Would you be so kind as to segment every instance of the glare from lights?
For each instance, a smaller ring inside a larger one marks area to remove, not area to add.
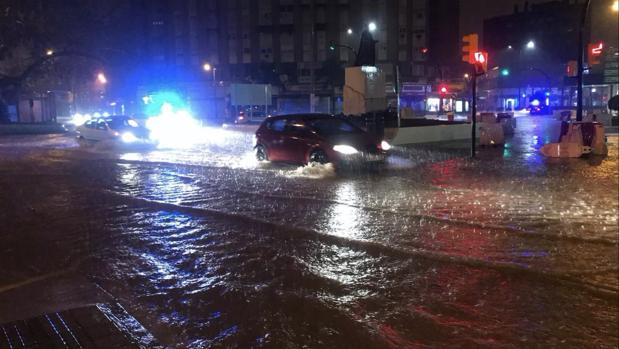
[[[137,141],[138,139],[134,134],[130,132],[125,132],[127,133],[123,133],[121,137],[121,140],[126,143],[133,143]]]
[[[69,123],[74,125],[77,126],[81,126],[85,123],[91,119],[91,115],[87,114],[81,115],[83,114],[77,113],[73,115],[71,120]]]
[[[596,88],[592,88],[591,91],[592,93],[596,93],[597,91],[597,89]]]
[[[617,12],[619,12],[619,1],[615,1],[612,6],[612,8],[611,6],[612,11]]]
[[[508,45],[507,48],[508,49],[510,50],[513,49],[512,45]]]
[[[98,118],[102,117],[101,116],[101,113],[97,112],[96,111],[93,115],[93,117]]]
[[[97,77],[97,81],[101,84],[106,84],[108,81],[104,73],[98,73]]]
[[[377,27],[376,23],[374,22],[370,22],[368,25],[368,29],[371,33],[372,32],[376,31]]]
[[[389,151],[392,147],[388,142],[383,140],[381,143],[381,149],[385,151]]]
[[[378,72],[378,68],[374,66],[362,66],[361,69],[363,72],[368,73],[376,73]]]
[[[212,68],[211,64],[207,63],[206,62],[203,66],[203,70],[209,72],[213,69]]]
[[[348,27],[347,32],[348,35],[352,35],[353,33],[353,31],[350,27],[349,29]]]
[[[171,103],[163,103],[159,115],[149,118],[146,123],[146,127],[150,130],[150,139],[158,144],[158,148],[187,148],[199,142],[203,137],[202,128],[199,122],[190,115],[188,111],[184,110],[175,111]]]
[[[342,154],[347,155],[351,155],[356,154],[359,152],[354,147],[347,145],[335,145],[333,148],[333,150]]]
[[[49,49],[46,51],[46,55],[48,56],[52,56],[54,53],[55,52],[51,49]]]
[[[510,73],[509,69],[502,69],[501,71],[501,75],[504,76],[509,76],[510,74]]]
[[[101,116],[105,117],[109,117],[111,114],[109,112],[105,112],[101,114],[103,115]]]
[[[464,73],[464,78],[466,79],[470,78],[470,76],[467,72],[465,75]]]
[[[540,105],[540,101],[536,99],[534,99],[530,104],[535,107],[536,107]]]
[[[534,41],[532,40],[530,41],[526,44],[526,48],[529,49],[535,49],[536,45]]]

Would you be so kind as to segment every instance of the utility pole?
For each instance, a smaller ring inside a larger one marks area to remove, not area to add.
[[[583,78],[584,66],[584,35],[586,20],[590,5],[590,0],[587,0],[584,8],[581,12],[581,17],[579,22],[578,33],[578,73],[577,102],[577,121],[583,121],[583,86],[584,82]]]

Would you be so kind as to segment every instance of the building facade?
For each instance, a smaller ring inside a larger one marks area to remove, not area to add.
[[[431,31],[445,10],[455,11],[447,5],[457,3],[445,0],[434,1],[422,0],[154,0],[140,3],[148,12],[141,26],[144,37],[143,48],[148,65],[161,73],[154,76],[144,75],[145,84],[166,80],[187,82],[199,94],[216,94],[210,87],[238,83],[265,83],[277,86],[274,96],[287,101],[290,111],[309,110],[309,95],[315,94],[317,111],[336,111],[341,103],[341,88],[343,84],[343,68],[354,63],[361,33],[372,23],[376,26],[372,33],[376,41],[376,62],[386,73],[389,87],[393,92],[397,72],[402,83],[426,85],[455,72],[445,55],[452,55],[457,63],[459,56],[457,20],[438,27],[444,29],[432,36]],[[207,72],[203,68],[207,62],[212,69]],[[451,44],[451,51],[440,48]],[[434,49],[431,38],[437,38]]]
[[[578,56],[578,33],[581,14],[584,9],[583,1],[562,0],[531,5],[520,8],[516,7],[513,14],[494,18],[484,21],[484,33],[483,48],[489,52],[490,60],[490,70],[480,84],[481,107],[489,110],[523,109],[537,103],[558,109],[575,108],[577,99],[576,70],[574,65]],[[618,81],[608,77],[617,73],[616,69],[619,56],[617,52],[617,15],[610,13],[609,8],[597,6],[602,2],[593,1],[590,9],[586,26],[586,43],[605,42],[600,64],[589,64],[585,58],[586,67],[584,80],[586,84],[583,96],[585,107],[591,109],[604,109],[608,100],[618,93]]]

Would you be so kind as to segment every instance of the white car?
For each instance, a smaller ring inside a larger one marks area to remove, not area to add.
[[[118,140],[127,143],[149,142],[149,133],[147,129],[141,126],[132,118],[125,116],[109,116],[90,120],[76,128],[78,138],[90,141],[105,141],[110,140],[114,141]]]

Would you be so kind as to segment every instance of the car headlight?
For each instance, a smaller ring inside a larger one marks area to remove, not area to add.
[[[347,155],[352,155],[358,153],[357,149],[354,148],[354,147],[346,145],[337,145],[333,147],[333,150],[342,154]]]
[[[392,147],[388,142],[383,140],[381,143],[381,149],[385,151],[387,151],[391,149]]]
[[[122,134],[121,139],[123,142],[128,143],[132,143],[138,140],[138,139],[134,134],[130,132],[125,132],[127,133]]]

